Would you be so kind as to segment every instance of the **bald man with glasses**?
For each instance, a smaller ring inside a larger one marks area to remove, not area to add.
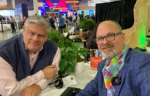
[[[129,46],[125,44],[125,35],[126,34],[122,33],[122,30],[120,26],[117,22],[108,20],[110,21],[105,21],[99,24],[98,28],[97,29],[95,42],[97,43],[98,48],[101,53],[106,59],[100,62],[98,66],[97,71],[98,71],[96,76],[91,82],[87,84],[85,88],[79,92],[76,96],[150,96],[150,58],[149,60],[150,54],[144,53],[140,53],[131,48],[129,48]]]

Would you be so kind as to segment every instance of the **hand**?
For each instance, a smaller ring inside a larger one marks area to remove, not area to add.
[[[45,79],[49,79],[49,80],[53,78],[56,74],[57,73],[57,69],[55,65],[50,65],[46,67],[42,70],[45,76]]]
[[[20,96],[37,96],[41,91],[41,87],[39,85],[35,84],[32,85],[27,87],[23,90],[23,91]]]
[[[75,35],[73,34],[75,33],[71,32],[72,35]]]
[[[83,40],[82,38],[82,42],[85,42],[84,38]]]

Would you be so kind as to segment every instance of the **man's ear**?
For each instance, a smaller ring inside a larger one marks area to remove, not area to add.
[[[122,33],[122,38],[125,42],[125,33]]]
[[[25,30],[25,26],[23,26],[23,33]]]
[[[49,34],[47,34],[46,37],[46,39],[47,37],[46,42],[49,36]]]
[[[26,29],[24,25],[23,28],[23,36],[24,34]]]
[[[47,39],[49,36],[49,34],[47,34]]]

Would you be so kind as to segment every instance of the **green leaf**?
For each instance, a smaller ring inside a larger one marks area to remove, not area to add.
[[[60,48],[61,53],[63,51],[64,51],[65,48]]]
[[[85,48],[80,48],[80,51],[85,52],[89,51],[89,49]]]
[[[71,64],[76,65],[77,62],[77,58],[71,58],[71,61],[70,59]]]
[[[70,72],[75,72],[75,66],[77,65],[69,64],[69,66],[67,70]]]
[[[67,54],[62,52],[61,53],[61,57],[65,56]]]
[[[64,59],[61,59],[61,60],[59,64],[60,72],[64,72],[68,65],[68,60]]]
[[[91,52],[87,52],[87,54],[94,54]]]
[[[65,51],[66,52],[68,52],[73,51],[71,47],[67,47]]]
[[[93,30],[93,29],[95,25],[95,21],[90,19],[82,18],[81,23],[80,21],[79,28],[81,29],[86,28],[88,30]]]
[[[73,45],[76,47],[74,47],[77,52],[80,48],[81,44],[80,43],[78,44]]]

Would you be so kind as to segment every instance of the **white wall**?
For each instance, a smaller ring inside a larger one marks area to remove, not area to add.
[[[84,5],[84,7],[80,7],[79,10],[95,10],[95,6],[88,6],[88,1],[92,1],[90,0],[81,0],[80,2],[79,0],[79,5]]]
[[[31,16],[35,14],[34,11],[28,11],[28,16]]]

